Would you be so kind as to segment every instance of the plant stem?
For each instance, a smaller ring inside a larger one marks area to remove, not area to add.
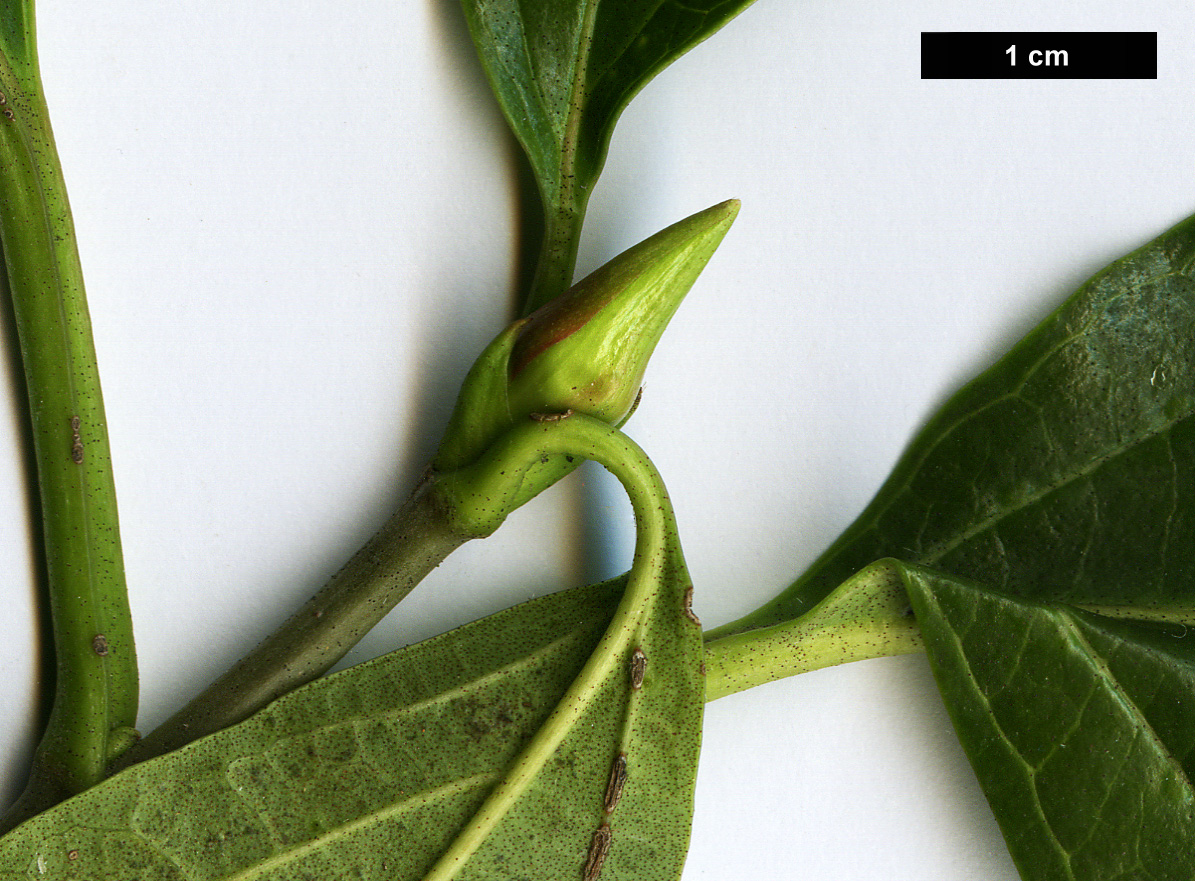
[[[706,642],[707,702],[772,681],[810,671],[859,660],[923,651],[923,644],[917,624],[911,613],[905,585],[905,567],[896,561],[883,560],[868,567],[844,583],[808,613],[790,621],[710,639]]]
[[[54,697],[48,727],[37,750],[28,787],[0,824],[4,828],[102,780],[108,760],[131,739],[137,704],[137,671],[125,582],[105,417],[76,241],[61,170],[42,93],[33,40],[32,3],[9,0],[0,3],[0,24],[5,25],[0,53],[0,244],[13,306],[30,403],[31,428],[38,476],[55,656]]]
[[[113,771],[178,748],[245,719],[279,697],[325,673],[452,551],[479,534],[458,531],[432,476],[425,480],[374,537],[309,601],[244,658],[168,720],[121,756],[113,767]]]
[[[437,565],[468,540],[491,535],[510,513],[576,466],[571,457],[527,452],[551,424],[530,422],[509,431],[472,465],[445,472],[431,471],[399,511],[317,594],[237,664],[153,732],[122,754],[109,769],[110,773],[176,749],[243,720],[286,693],[326,673]],[[567,419],[596,423],[605,432],[613,431],[607,424],[578,415]],[[512,454],[510,437],[524,445]],[[520,467],[510,465],[513,454]]]
[[[562,204],[558,207],[544,207],[544,232],[534,273],[521,315],[525,316],[564,293],[572,284],[585,210],[585,204],[574,207],[564,202],[572,193],[560,197]]]

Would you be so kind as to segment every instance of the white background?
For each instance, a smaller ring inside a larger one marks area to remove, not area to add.
[[[143,727],[151,727],[254,643],[355,550],[403,497],[435,447],[463,372],[508,316],[514,300],[518,186],[514,148],[479,72],[455,0],[244,3],[40,0],[41,61],[79,232],[107,402],[143,679]],[[627,429],[652,455],[674,494],[703,620],[717,626],[750,610],[785,586],[866,504],[912,433],[943,398],[1009,346],[1092,272],[1195,211],[1195,8],[1181,0],[973,3],[763,0],[662,75],[625,112],[590,210],[581,273],[678,218],[732,196],[744,201],[740,218],[669,329],[650,368],[643,405]],[[685,879],[1015,879],[1000,837],[957,744],[921,655],[825,670],[724,699],[708,706],[695,829]],[[630,562],[630,512],[609,480],[587,471],[518,514],[491,540],[466,547],[435,573],[353,656],[357,661],[562,586],[616,574]],[[920,81],[919,33],[936,30],[1157,30],[1160,73],[1156,81]],[[12,797],[33,739],[32,562],[11,351],[0,431],[0,570],[6,573],[0,632],[0,796]]]

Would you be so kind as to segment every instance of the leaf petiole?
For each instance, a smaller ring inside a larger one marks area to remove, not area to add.
[[[911,611],[906,588],[910,567],[894,559],[877,561],[847,580],[807,614],[786,622],[711,639],[706,644],[707,702],[771,681],[853,661],[922,651],[924,645]]]
[[[576,414],[551,423],[533,423],[510,430],[479,463],[454,475],[449,488],[455,496],[454,511],[474,529],[494,529],[505,516],[506,500],[518,498],[528,469],[546,457],[573,456],[599,462],[618,478],[630,498],[636,521],[636,547],[625,593],[600,644],[549,718],[457,838],[426,876],[424,881],[450,881],[499,824],[595,700],[618,662],[623,664],[635,646],[652,644],[647,630],[656,615],[696,629],[700,626],[689,610],[691,590],[671,506],[661,478],[644,452],[627,437],[601,420]],[[679,669],[696,668],[700,662],[700,643],[694,657],[666,657],[654,644],[649,650],[655,664],[677,664]],[[632,691],[629,700],[634,704],[638,692]],[[624,740],[633,734],[624,730]]]

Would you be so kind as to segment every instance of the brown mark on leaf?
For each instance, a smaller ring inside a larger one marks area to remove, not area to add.
[[[77,860],[79,856],[79,852],[77,849],[73,849],[67,852],[67,857],[69,861]]]
[[[613,763],[604,799],[604,809],[607,814],[612,813],[620,800],[628,775],[628,765],[626,753],[620,752]]]
[[[636,647],[631,657],[630,672],[630,681],[632,690],[639,690],[643,684],[647,663],[647,659],[646,655],[641,648]]]
[[[592,835],[583,874],[583,881],[597,881],[609,851],[612,838],[612,833],[609,825],[604,823]]]
[[[694,592],[693,587],[691,586],[686,589],[684,596],[683,610],[686,617],[691,621],[701,627],[701,622],[692,609],[692,603]]]
[[[109,644],[106,638],[103,634],[98,634],[93,637],[92,644],[92,648],[95,654],[101,657],[106,657],[109,653]]]
[[[80,432],[81,428],[81,419],[77,416],[73,416],[70,421],[70,426],[72,434],[71,457],[72,461],[76,464],[82,464],[84,460],[84,447],[82,441]]]
[[[534,421],[542,423],[546,423],[557,422],[568,418],[572,416],[574,412],[570,407],[562,412],[544,413],[533,412],[529,414],[530,418]]]
[[[15,120],[15,114],[11,109],[5,108],[2,112],[4,117],[9,120]]]

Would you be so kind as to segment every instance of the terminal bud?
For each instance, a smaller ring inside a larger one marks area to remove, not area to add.
[[[528,317],[511,324],[485,351],[468,374],[435,465],[442,470],[468,464],[485,450],[494,439],[517,422],[542,414],[580,412],[615,425],[624,421],[635,404],[647,363],[667,324],[728,230],[739,210],[738,200],[730,200],[688,217],[627,250]]]

